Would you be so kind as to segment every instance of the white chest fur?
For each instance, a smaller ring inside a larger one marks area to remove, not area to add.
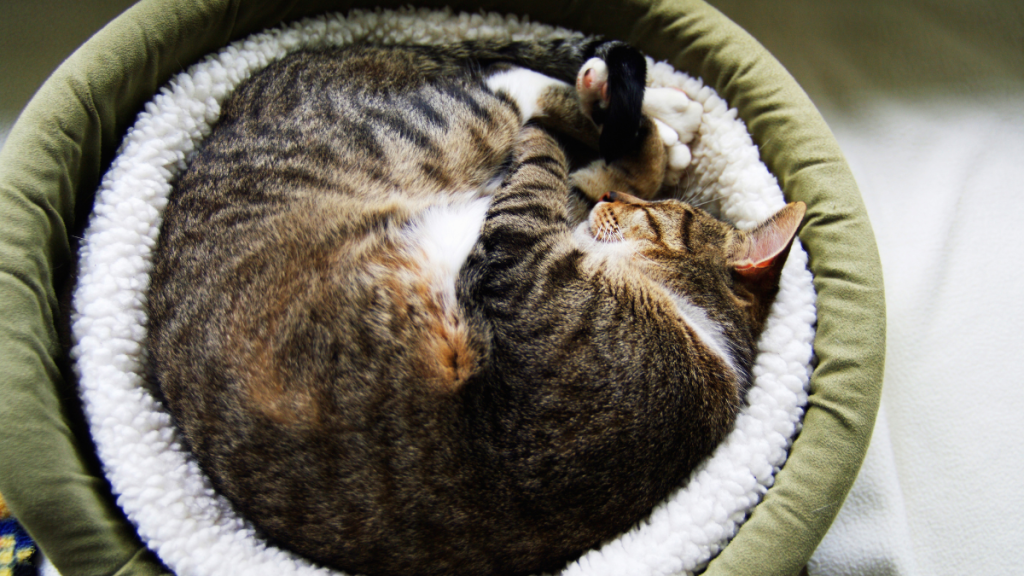
[[[699,340],[725,363],[734,373],[739,374],[730,348],[730,344],[720,325],[714,322],[703,309],[693,304],[685,297],[666,289],[676,308],[685,323]]]
[[[455,281],[461,268],[479,237],[492,198],[486,196],[429,207],[407,227],[406,234],[408,250],[417,259],[446,306],[455,304]]]

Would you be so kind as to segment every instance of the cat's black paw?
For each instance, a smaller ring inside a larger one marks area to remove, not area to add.
[[[600,155],[609,163],[638,149],[641,144],[640,129],[646,78],[646,59],[638,50],[622,42],[613,41],[605,43],[598,47],[593,57],[586,61],[578,73],[576,87],[579,93],[584,112],[602,127],[599,143]]]

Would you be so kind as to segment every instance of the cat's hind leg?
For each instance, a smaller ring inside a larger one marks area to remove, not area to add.
[[[643,89],[642,114],[654,119],[665,145],[671,147],[677,144],[688,144],[696,134],[700,125],[703,109],[700,103],[690,99],[682,90],[668,87],[647,87]],[[592,118],[600,118],[601,111],[609,108],[614,88],[609,87],[611,75],[607,64],[604,60],[595,57],[588,60],[579,70],[575,86],[580,99],[581,107],[586,115]]]
[[[646,87],[643,93],[642,114],[652,119],[664,144],[668,161],[665,177],[666,185],[676,185],[693,158],[689,145],[699,131],[703,110],[701,103],[690,99],[682,90],[665,87]],[[578,72],[575,86],[583,113],[599,121],[609,108],[616,88],[608,65],[603,59],[595,57],[585,62]],[[646,147],[641,136],[633,142],[631,149],[624,150],[623,155],[628,155]]]

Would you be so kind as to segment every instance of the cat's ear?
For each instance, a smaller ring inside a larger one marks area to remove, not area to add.
[[[732,263],[734,271],[743,281],[758,284],[766,283],[773,284],[777,282],[798,228],[806,211],[806,205],[800,201],[788,204],[769,219],[747,234],[747,240],[740,253],[735,256]]]

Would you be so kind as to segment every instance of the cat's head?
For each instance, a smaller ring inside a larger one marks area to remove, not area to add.
[[[732,306],[746,313],[757,328],[764,324],[771,303],[777,293],[781,270],[806,209],[802,202],[790,203],[753,230],[745,232],[719,220],[702,210],[677,200],[647,201],[619,192],[609,192],[591,211],[589,222],[590,233],[597,242],[625,244],[628,248],[625,253],[673,292],[687,297],[702,307]]]

